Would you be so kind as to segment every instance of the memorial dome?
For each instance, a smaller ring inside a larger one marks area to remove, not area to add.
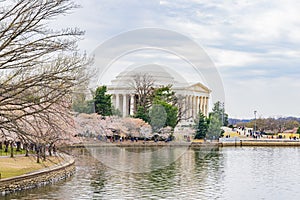
[[[111,81],[112,85],[109,87],[128,87],[129,84],[134,80],[135,76],[140,75],[138,74],[143,75],[145,74],[152,78],[156,86],[157,85],[173,85],[173,87],[186,84],[187,85],[184,80],[178,73],[171,69],[170,68],[159,65],[153,64],[148,64],[150,65],[145,65],[134,68],[127,69],[123,71],[118,75],[117,75],[115,79]]]

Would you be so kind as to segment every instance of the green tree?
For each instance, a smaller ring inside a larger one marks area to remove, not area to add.
[[[297,133],[300,134],[300,125],[297,130]]]
[[[165,123],[165,126],[169,126],[173,128],[176,126],[177,122],[178,108],[175,106],[168,103],[164,101],[158,101],[160,102],[156,102],[164,108],[167,115]]]
[[[208,121],[202,112],[199,112],[198,119],[199,117],[198,122],[196,128],[195,140],[196,139],[201,139],[205,138],[208,130]]]
[[[216,139],[220,137],[222,133],[222,128],[221,130],[222,122],[220,119],[218,114],[216,113],[210,113],[209,122],[209,128],[208,126],[207,134],[208,138],[214,138]]]
[[[148,99],[149,99],[150,103],[149,102],[150,107],[148,108],[144,106],[138,106],[137,110],[134,116],[134,117],[142,119],[147,122],[148,122],[156,127],[160,127],[156,125],[160,123],[161,125],[162,121],[161,119],[159,123],[156,121],[165,115],[162,114],[161,108],[163,108],[165,113],[166,113],[166,117],[163,121],[164,122],[163,127],[168,126],[172,127],[173,128],[177,125],[178,121],[178,107],[174,104],[176,104],[176,99],[175,92],[171,90],[172,85],[168,85],[166,86],[162,86],[158,88],[152,88],[152,91],[148,93],[147,97],[144,97]],[[153,117],[157,115],[160,117]]]
[[[105,93],[107,92],[107,86],[101,86],[96,89],[94,96],[95,112],[99,114],[104,116],[108,116],[112,115],[112,110],[111,95]]]
[[[207,136],[210,138],[219,138],[223,132],[221,128],[224,124],[228,124],[228,120],[227,122],[224,121],[226,120],[224,107],[222,103],[219,101],[215,103],[211,113],[209,113],[209,125],[207,133]],[[228,115],[227,118],[228,119]]]
[[[212,110],[212,114],[213,112],[216,116],[214,117],[218,117],[221,122],[222,126],[227,126],[228,124],[228,115],[229,114],[225,113],[224,103],[222,103],[219,101],[215,103],[213,108]]]
[[[163,101],[175,106],[177,98],[174,91],[172,91],[172,85],[168,85],[166,86],[162,86],[158,88],[155,88],[153,93],[152,102],[154,102]]]
[[[155,88],[153,93],[152,102],[154,104],[161,105],[164,109],[167,115],[164,126],[169,126],[173,128],[177,125],[178,121],[178,108],[176,105],[176,100],[177,98],[174,91],[172,91],[172,85],[168,85],[166,86],[162,86],[158,88]]]
[[[150,121],[149,112],[144,110],[146,109],[142,106],[138,106],[137,110],[134,116],[136,118],[138,118],[144,120],[144,121],[149,123]]]
[[[149,112],[150,122],[151,126],[155,132],[156,132],[166,125],[167,118],[167,114],[166,110],[164,106],[160,104],[154,104],[150,110]]]

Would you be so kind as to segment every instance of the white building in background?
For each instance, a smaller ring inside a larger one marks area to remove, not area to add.
[[[136,101],[137,95],[136,97],[135,91],[132,85],[135,74],[146,74],[150,75],[153,79],[156,86],[167,85],[172,84],[172,89],[178,96],[181,95],[184,97],[184,101],[183,109],[186,110],[184,118],[195,119],[200,110],[206,117],[208,115],[208,111],[209,99],[211,90],[209,89],[200,82],[191,84],[184,80],[179,74],[168,68],[156,65],[148,65],[131,70],[127,70],[120,73],[116,78],[111,81],[111,85],[107,85],[108,93],[112,95],[112,102],[113,106],[121,112],[123,117],[129,116],[134,114],[137,108]]]

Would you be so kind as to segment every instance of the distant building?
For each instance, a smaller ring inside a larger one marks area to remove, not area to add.
[[[293,134],[297,133],[298,128],[294,128],[292,129],[283,131],[283,133],[295,133]]]
[[[247,136],[245,137],[251,136],[253,132],[253,128],[243,127],[232,128],[226,127],[222,127],[222,129],[224,132],[224,136],[230,135],[231,136]]]
[[[116,78],[111,81],[111,85],[107,85],[108,93],[112,95],[112,102],[113,106],[121,112],[123,117],[129,116],[134,114],[137,108],[136,102],[137,96],[134,89],[131,84],[136,74],[149,74],[155,81],[155,86],[167,85],[172,84],[172,90],[178,95],[182,95],[184,98],[184,103],[183,108],[187,111],[184,117],[193,122],[200,110],[204,115],[208,116],[209,103],[209,99],[211,90],[199,82],[197,83],[187,83],[182,77],[172,70],[168,68],[163,67],[156,65],[151,65],[151,66],[140,68],[142,67],[129,71],[124,71],[119,74]]]

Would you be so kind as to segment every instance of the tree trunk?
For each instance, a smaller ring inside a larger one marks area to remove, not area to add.
[[[53,146],[53,154],[56,156],[57,149],[56,148],[55,143]]]
[[[49,156],[52,156],[52,144],[50,144],[48,150]]]
[[[19,140],[17,143],[16,141],[17,147],[16,151],[18,152],[21,151],[21,142]]]
[[[25,158],[26,157],[30,156],[27,154],[29,154],[28,147],[28,143],[24,143],[25,154]]]
[[[5,143],[5,152],[7,153],[8,152],[9,142],[7,141],[3,142]]]
[[[11,148],[10,157],[13,158],[14,157],[13,148],[13,140],[10,144]]]
[[[46,144],[42,145],[42,152],[43,154],[42,153],[43,157],[43,161],[46,161],[46,145],[44,145]]]
[[[37,163],[40,163],[40,145],[37,145],[36,148],[37,159]]]
[[[40,163],[40,154],[38,149],[36,153],[37,153],[37,163]]]

